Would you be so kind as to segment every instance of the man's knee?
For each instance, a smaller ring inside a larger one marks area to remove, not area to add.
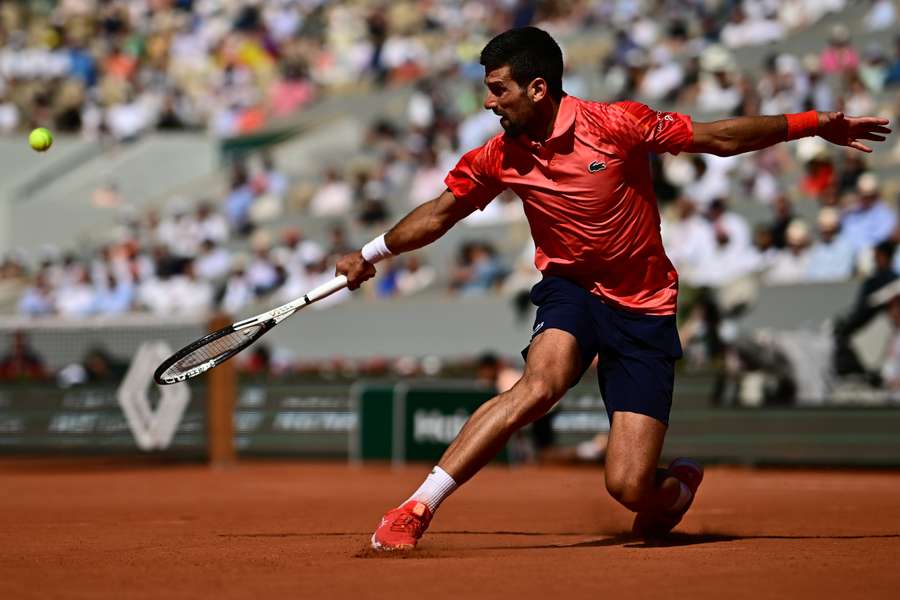
[[[654,482],[652,477],[647,477],[640,473],[632,471],[619,471],[608,469],[606,473],[606,487],[611,496],[628,509],[636,512],[642,510],[652,496],[654,488]]]
[[[549,411],[564,393],[565,389],[560,389],[541,378],[525,376],[514,387],[508,401],[512,401],[512,409],[510,413],[510,424],[515,427],[522,427],[538,419]]]

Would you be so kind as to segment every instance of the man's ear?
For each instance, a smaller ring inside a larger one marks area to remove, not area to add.
[[[536,103],[545,98],[548,94],[548,87],[545,79],[538,77],[531,81],[528,86],[527,93],[532,102]]]

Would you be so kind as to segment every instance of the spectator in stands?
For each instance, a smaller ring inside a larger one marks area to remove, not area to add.
[[[507,273],[499,259],[493,246],[484,242],[468,242],[462,246],[458,262],[451,277],[451,290],[467,296],[482,295],[488,293],[501,283]]]
[[[858,76],[868,93],[877,94],[883,91],[888,67],[887,57],[884,52],[881,45],[877,42],[873,42],[866,49],[863,62],[858,70]]]
[[[750,229],[746,219],[737,213],[729,209],[726,198],[715,198],[710,204],[706,213],[706,217],[715,229],[720,229],[726,233],[729,238],[731,243],[745,249],[749,247],[751,242]]]
[[[276,163],[274,155],[270,149],[266,149],[260,154],[261,173],[266,182],[266,190],[270,193],[282,199],[288,195],[290,186],[290,178],[280,169]]]
[[[340,223],[330,226],[328,236],[329,236],[327,249],[325,254],[326,258],[325,262],[329,262],[335,257],[340,256],[351,250],[351,246],[347,238],[346,230]]]
[[[398,291],[397,284],[397,278],[401,268],[400,262],[396,260],[386,260],[383,268],[379,270],[379,275],[374,282],[374,292],[376,297],[381,298],[386,298],[396,295]]]
[[[836,318],[834,328],[835,348],[834,361],[836,373],[840,375],[855,373],[865,373],[866,371],[851,345],[853,335],[871,321],[878,314],[880,307],[871,303],[871,296],[897,280],[898,276],[891,265],[896,246],[890,241],[883,241],[874,247],[874,272],[864,280],[860,288],[854,305],[849,312]]]
[[[664,46],[655,46],[651,52],[649,67],[638,88],[639,95],[651,101],[657,102],[673,99],[674,94],[681,86],[684,76],[683,70],[679,62],[675,60],[669,49]],[[571,89],[567,85],[565,89]]]
[[[194,219],[199,230],[198,237],[202,240],[209,240],[218,244],[225,243],[229,238],[229,233],[228,222],[224,214],[214,211],[211,203],[206,200],[202,200],[197,205]]]
[[[689,157],[693,171],[693,176],[690,183],[684,187],[684,195],[695,203],[701,211],[705,211],[716,198],[728,197],[730,190],[729,180],[727,176],[727,170],[719,168],[711,168],[715,164],[705,156],[696,154]]]
[[[892,87],[900,85],[900,35],[897,35],[894,39],[894,56],[887,69],[885,77],[885,87]]]
[[[732,10],[730,21],[721,29],[721,41],[730,48],[735,48],[770,43],[780,40],[784,35],[784,28],[778,20],[767,15],[759,14],[747,16],[741,4],[736,4]]]
[[[43,360],[30,345],[23,331],[15,331],[12,336],[12,344],[9,352],[0,359],[0,381],[28,381],[45,379],[48,375]]]
[[[876,107],[876,103],[869,90],[863,82],[858,71],[847,74],[847,89],[841,100],[843,105],[842,110],[848,114],[868,114],[875,111]]]
[[[881,367],[880,374],[884,386],[889,394],[890,400],[896,403],[900,401],[900,294],[894,294],[887,304],[887,313],[891,321],[893,329]]]
[[[856,51],[851,45],[849,29],[844,24],[837,24],[832,28],[828,44],[820,56],[820,67],[825,74],[843,73],[855,70],[859,64],[859,57]]]
[[[251,241],[253,256],[247,268],[247,278],[256,295],[260,296],[270,293],[284,283],[271,257],[271,239],[267,231],[258,230]]]
[[[321,245],[314,241],[307,239],[300,229],[292,227],[283,231],[281,235],[283,245],[291,252],[290,263],[296,265],[303,267],[307,264],[319,261],[326,255]]]
[[[27,271],[20,257],[15,253],[9,253],[0,260],[0,313],[14,311],[29,282]],[[40,266],[42,271],[49,263],[49,259],[45,259]]]
[[[419,163],[412,180],[408,197],[411,205],[417,206],[433,198],[445,188],[444,179],[447,170],[439,164],[437,156],[433,149],[429,147],[422,152]]]
[[[819,240],[811,249],[809,255],[808,277],[810,281],[845,281],[850,279],[853,273],[854,265],[854,252],[852,246],[841,236],[840,221],[840,216],[836,208],[826,207],[820,210],[817,221],[819,233]]]
[[[359,200],[359,204],[356,210],[356,220],[362,227],[371,227],[383,224],[390,214],[387,204],[387,184],[377,176],[372,176],[367,173],[359,173],[360,184],[359,191],[354,194]]]
[[[58,287],[55,296],[56,310],[60,316],[71,318],[80,318],[88,316],[94,313],[96,305],[96,296],[95,289],[92,284],[90,275],[86,269],[82,267],[76,281],[64,283]]]
[[[710,113],[732,115],[742,103],[743,93],[739,84],[739,76],[732,56],[727,50],[720,46],[711,46],[702,53],[700,61],[703,72],[700,78],[698,94],[696,100],[700,111]]]
[[[232,271],[225,285],[220,303],[222,310],[231,315],[237,315],[241,313],[243,309],[252,303],[255,297],[255,291],[246,274],[246,257],[237,256],[232,265]]]
[[[223,203],[224,212],[228,220],[231,230],[241,235],[246,235],[253,229],[249,216],[254,197],[245,165],[236,163],[232,166],[230,191]]]
[[[135,290],[131,277],[117,277],[110,272],[95,281],[95,295],[93,313],[100,315],[109,315],[126,313],[131,310],[135,299]]]
[[[669,213],[673,216],[662,219],[662,234],[667,254],[684,280],[689,283],[693,283],[697,270],[701,268],[707,258],[714,250],[716,243],[713,227],[709,220],[699,214],[695,204],[685,197],[680,197]]]
[[[818,56],[814,54],[807,54],[803,60],[803,66],[809,81],[807,95],[803,102],[803,109],[808,110],[831,111],[836,109],[836,99],[827,79],[822,72],[820,65],[820,60]]]
[[[771,234],[772,245],[778,250],[784,249],[787,245],[787,230],[792,221],[795,219],[794,214],[793,205],[789,197],[784,194],[780,194],[775,200],[772,205],[772,209],[773,217],[768,226]]]
[[[124,376],[127,370],[128,365],[119,361],[104,348],[101,346],[94,346],[87,351],[82,361],[82,366],[85,373],[85,383],[98,383],[102,382],[113,383],[119,382]]]
[[[896,11],[894,4],[891,0],[871,0],[871,6],[864,16],[863,20],[866,30],[872,32],[888,30],[894,26],[896,22]]]
[[[10,134],[14,132],[18,129],[20,122],[20,113],[16,104],[9,99],[0,85],[0,134]]]
[[[846,240],[857,253],[864,251],[887,239],[892,233],[897,223],[897,214],[881,199],[880,184],[877,177],[870,171],[859,176],[857,187],[858,195],[857,203],[846,211],[842,219],[841,226]]]
[[[52,288],[46,271],[42,270],[35,275],[30,286],[26,288],[18,303],[18,312],[22,315],[32,317],[52,315],[55,311],[55,302]]]
[[[857,190],[857,184],[860,176],[868,170],[865,158],[858,152],[848,152],[843,153],[843,158],[837,181],[837,193],[840,195]]]
[[[810,243],[809,227],[805,221],[798,219],[794,219],[787,228],[785,236],[787,247],[777,252],[764,276],[765,282],[770,285],[780,285],[802,283],[806,281],[808,276],[810,257],[809,247]]]
[[[805,164],[805,173],[800,183],[800,188],[805,195],[815,199],[821,199],[834,187],[836,176],[834,164],[830,154],[825,147],[817,147],[812,152]]]
[[[194,260],[194,271],[199,278],[210,282],[216,282],[223,281],[227,276],[231,269],[231,255],[226,249],[218,245],[217,242],[211,239],[205,239],[201,244],[200,252]]]
[[[695,269],[691,283],[696,286],[718,288],[732,283],[758,271],[761,266],[761,260],[759,255],[749,243],[736,240],[734,235],[724,222],[712,222],[715,244],[711,252],[706,255],[699,266]]]
[[[309,208],[310,214],[317,217],[334,217],[346,215],[351,210],[353,203],[352,188],[341,175],[338,170],[332,167],[325,171],[325,182],[316,192],[310,201]]]
[[[775,247],[772,232],[770,228],[764,224],[757,224],[753,230],[753,246],[759,261],[759,269],[762,273],[769,268],[780,250]]]
[[[193,264],[189,262],[184,265],[181,273],[171,278],[168,286],[172,304],[170,309],[179,314],[194,314],[203,315],[213,308],[214,291],[211,283],[199,278],[195,272]]]
[[[397,274],[396,283],[397,290],[400,295],[407,296],[415,294],[431,286],[436,278],[436,273],[433,267],[422,263],[418,255],[412,254],[407,256]]]

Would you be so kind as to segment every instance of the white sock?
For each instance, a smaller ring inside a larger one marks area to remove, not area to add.
[[[680,485],[679,497],[675,501],[672,506],[668,508],[665,512],[670,513],[679,513],[687,504],[691,500],[693,495],[690,489],[685,483],[679,481]]]
[[[407,501],[412,500],[417,500],[427,505],[433,514],[441,503],[457,488],[457,484],[449,474],[438,466],[435,466],[422,484],[412,495]]]

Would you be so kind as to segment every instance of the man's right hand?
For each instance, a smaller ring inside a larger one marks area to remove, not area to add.
[[[336,262],[336,275],[345,275],[348,280],[348,289],[354,290],[367,280],[372,278],[376,273],[375,267],[364,259],[360,251],[356,251],[343,256]]]

